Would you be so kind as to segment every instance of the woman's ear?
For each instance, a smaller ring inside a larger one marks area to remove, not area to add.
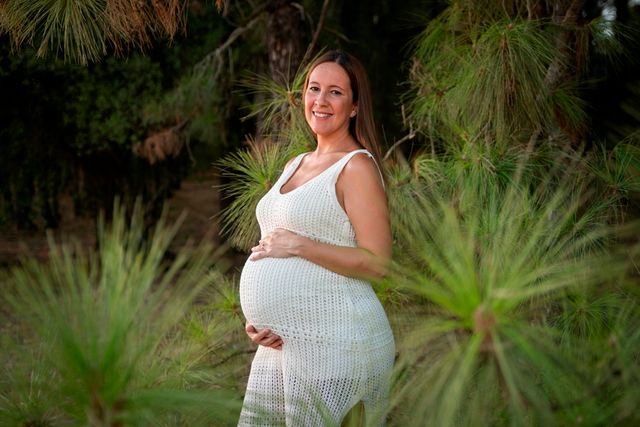
[[[357,105],[354,105],[350,114],[350,116],[351,118],[356,116],[357,114]]]

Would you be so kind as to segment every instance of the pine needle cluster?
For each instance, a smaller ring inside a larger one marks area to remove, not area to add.
[[[37,55],[43,57],[52,54],[56,56],[61,55],[65,61],[71,61],[83,64],[96,61],[106,54],[109,49],[119,52],[132,45],[143,48],[148,46],[156,34],[163,33],[172,37],[184,25],[185,9],[186,3],[176,0],[145,2],[130,0],[89,0],[85,1],[45,0],[26,1],[22,0],[5,0],[0,7],[0,30],[9,34],[14,45],[19,48],[23,43],[37,45]]]
[[[3,295],[11,332],[4,339],[2,357],[3,372],[0,390],[0,425],[82,425],[103,426],[126,425],[209,425],[214,417],[222,422],[233,423],[240,401],[231,387],[219,388],[221,372],[212,372],[210,366],[215,338],[205,346],[194,338],[188,316],[206,288],[216,286],[221,280],[221,274],[215,267],[216,253],[209,243],[185,247],[173,257],[168,256],[169,245],[179,225],[168,226],[161,220],[147,236],[139,205],[128,224],[123,207],[116,206],[111,224],[100,222],[98,245],[96,253],[86,253],[71,247],[53,246],[49,262],[28,261],[13,270],[9,280],[11,290]],[[219,312],[210,326],[218,324],[217,333],[237,324],[224,319]],[[223,333],[217,337],[219,355]]]

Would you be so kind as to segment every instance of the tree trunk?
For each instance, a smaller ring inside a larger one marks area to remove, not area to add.
[[[285,84],[291,81],[300,64],[305,50],[306,42],[306,36],[303,25],[304,15],[302,9],[290,0],[273,0],[268,8],[269,18],[267,40],[269,60],[269,69],[272,77],[277,83]]]
[[[553,9],[552,21],[559,27],[555,38],[556,54],[547,71],[545,83],[548,87],[555,88],[564,80],[577,80],[582,67],[580,55],[580,50],[576,45],[576,30],[584,25],[579,19],[586,0],[572,0],[569,4],[566,0],[556,2]],[[557,110],[556,114],[558,123],[564,135],[568,138],[572,145],[577,146],[584,135],[585,129],[579,129],[574,126],[568,126],[564,111]]]

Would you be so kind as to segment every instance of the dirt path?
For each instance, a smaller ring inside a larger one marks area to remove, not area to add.
[[[215,215],[219,209],[219,201],[218,192],[213,188],[217,183],[216,177],[211,174],[192,177],[184,180],[181,186],[168,201],[168,222],[173,223],[184,210],[187,216],[172,245],[171,249],[176,250],[190,239],[200,241],[204,236],[209,236],[218,243],[220,238],[218,234],[219,228]],[[15,264],[23,257],[34,257],[40,259],[46,259],[48,255],[47,231],[19,231],[13,227],[0,230],[0,266],[6,266]],[[73,213],[72,203],[70,197],[62,200],[60,205],[62,218],[58,229],[48,231],[57,242],[77,241],[84,247],[91,248],[95,247],[96,233],[95,218],[75,217]],[[232,260],[236,260],[236,254],[230,251],[229,255]]]
[[[219,198],[218,191],[213,187],[219,183],[214,176],[202,176],[188,179],[182,182],[181,188],[175,192],[172,198],[168,200],[168,223],[174,223],[184,211],[187,215],[171,247],[178,248],[182,246],[191,238],[198,242],[205,236],[210,236],[215,241],[219,241],[219,228],[216,216],[219,209]]]

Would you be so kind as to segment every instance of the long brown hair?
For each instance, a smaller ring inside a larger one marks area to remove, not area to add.
[[[351,118],[349,126],[349,132],[360,145],[371,153],[382,170],[381,157],[373,115],[372,97],[369,85],[367,74],[363,65],[357,58],[341,50],[333,50],[323,54],[314,60],[307,68],[303,94],[306,93],[309,81],[309,77],[312,70],[322,63],[333,62],[341,66],[346,72],[350,80],[353,97],[353,102],[357,104],[357,114]]]

